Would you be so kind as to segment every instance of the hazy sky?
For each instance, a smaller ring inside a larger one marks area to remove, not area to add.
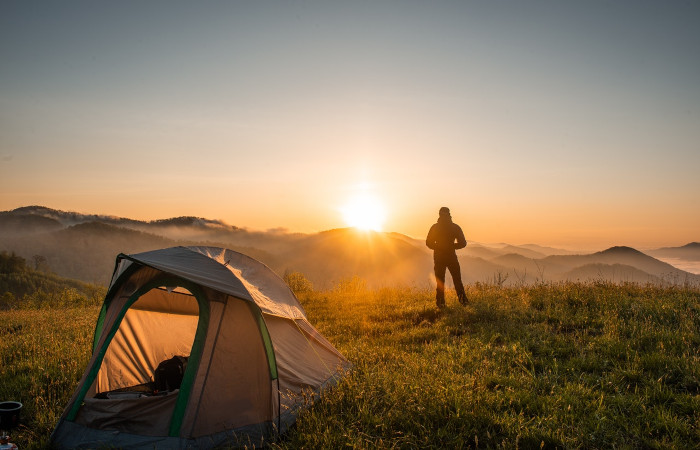
[[[441,206],[448,205],[470,241],[532,243],[599,249],[612,245],[652,246],[677,245],[700,240],[700,1],[346,1],[342,2],[126,1],[43,2],[3,0],[0,4],[0,211],[36,203],[58,209],[150,219],[193,214],[255,229],[281,228],[309,232],[345,226],[341,210],[354,197],[364,194],[385,206],[385,229],[423,238]]]

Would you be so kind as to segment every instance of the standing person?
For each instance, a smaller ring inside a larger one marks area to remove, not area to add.
[[[461,277],[461,272],[459,262],[456,254],[456,250],[466,247],[467,243],[461,227],[453,222],[451,217],[449,208],[443,206],[439,211],[439,219],[430,229],[426,239],[426,245],[434,251],[434,270],[437,284],[436,293],[436,300],[438,308],[445,307],[444,288],[446,269],[450,271],[459,301],[463,305],[467,304],[467,299]]]

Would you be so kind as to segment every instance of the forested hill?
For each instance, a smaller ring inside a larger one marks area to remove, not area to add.
[[[15,254],[2,251],[0,255],[0,310],[28,306],[56,306],[90,304],[96,304],[103,299],[105,292],[104,287],[75,280],[60,277],[52,273],[48,273],[41,270],[46,268],[44,259],[38,256],[29,265],[25,259]]]

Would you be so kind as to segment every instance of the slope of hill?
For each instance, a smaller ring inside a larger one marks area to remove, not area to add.
[[[523,244],[516,247],[529,249],[542,254],[546,256],[557,255],[566,255],[574,254],[578,253],[573,251],[557,248],[551,247],[534,244]]]
[[[650,283],[659,283],[661,280],[657,277],[631,266],[622,264],[612,264],[592,263],[577,267],[569,271],[562,274],[561,278],[566,281],[610,281],[615,283],[624,282],[630,282],[643,284]]]
[[[33,206],[19,207],[7,213],[26,215],[51,219],[65,226],[69,226],[87,222],[93,222],[97,221],[124,226],[130,224],[146,223],[140,221],[108,215],[88,214],[58,210],[38,205],[31,205]]]
[[[676,268],[671,265],[658,260],[648,255],[630,247],[618,246],[591,255],[593,260],[599,263],[610,264],[621,264],[631,266],[662,279],[670,277],[684,276],[684,272]]]
[[[0,235],[9,237],[12,236],[18,236],[57,230],[63,228],[63,225],[55,219],[33,214],[29,214],[9,212],[0,212]]]
[[[677,258],[692,261],[700,261],[700,242],[692,242],[680,247],[668,247],[651,250],[647,253],[657,258]]]
[[[432,261],[424,250],[390,233],[382,233],[371,231],[366,232],[348,228],[331,230],[311,235],[297,242],[279,257],[288,269],[296,270],[306,274],[316,286],[325,287],[341,279],[356,275],[364,279],[372,286],[384,286],[397,284],[418,285],[428,285],[428,276],[432,267]]]
[[[559,267],[552,264],[544,264],[541,259],[537,259],[529,258],[520,254],[510,253],[491,259],[491,262],[495,263],[504,268],[506,272],[513,276],[518,280],[522,282],[530,282],[543,279],[555,272],[558,273],[561,271]]]
[[[9,254],[3,251],[0,255],[0,309],[22,306],[22,302],[29,301],[25,298],[34,296],[33,300],[37,300],[37,294],[41,293],[40,300],[46,302],[60,303],[69,302],[79,296],[93,303],[99,301],[106,293],[104,288],[74,280],[61,277],[51,273],[46,273],[29,267],[25,259],[13,253]]]
[[[476,258],[482,258],[488,260],[495,258],[504,254],[497,249],[486,247],[482,245],[468,245],[464,249],[460,250],[459,254]]]
[[[51,270],[60,276],[105,285],[109,282],[112,272],[115,258],[120,253],[132,253],[172,246],[175,242],[162,237],[98,222],[86,222],[55,231],[12,238],[0,235],[0,248],[14,251],[18,254],[28,259],[36,255],[44,257]]]
[[[505,254],[516,254],[524,256],[531,259],[540,259],[546,256],[544,253],[523,247],[511,245],[507,245],[503,247],[502,246],[501,251]]]

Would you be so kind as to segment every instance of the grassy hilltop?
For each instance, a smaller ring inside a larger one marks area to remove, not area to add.
[[[448,298],[448,309],[437,311],[431,291],[403,288],[368,290],[360,279],[349,279],[326,291],[305,290],[298,293],[311,321],[355,366],[342,382],[302,415],[285,439],[274,445],[280,448],[458,448],[462,447],[511,448],[611,448],[616,447],[695,448],[700,439],[700,290],[693,287],[659,287],[597,283],[571,283],[510,287],[476,284],[467,288],[471,303],[466,307],[457,306],[453,293]],[[0,398],[23,401],[23,426],[12,434],[20,448],[42,448],[87,363],[97,306],[0,311]]]

